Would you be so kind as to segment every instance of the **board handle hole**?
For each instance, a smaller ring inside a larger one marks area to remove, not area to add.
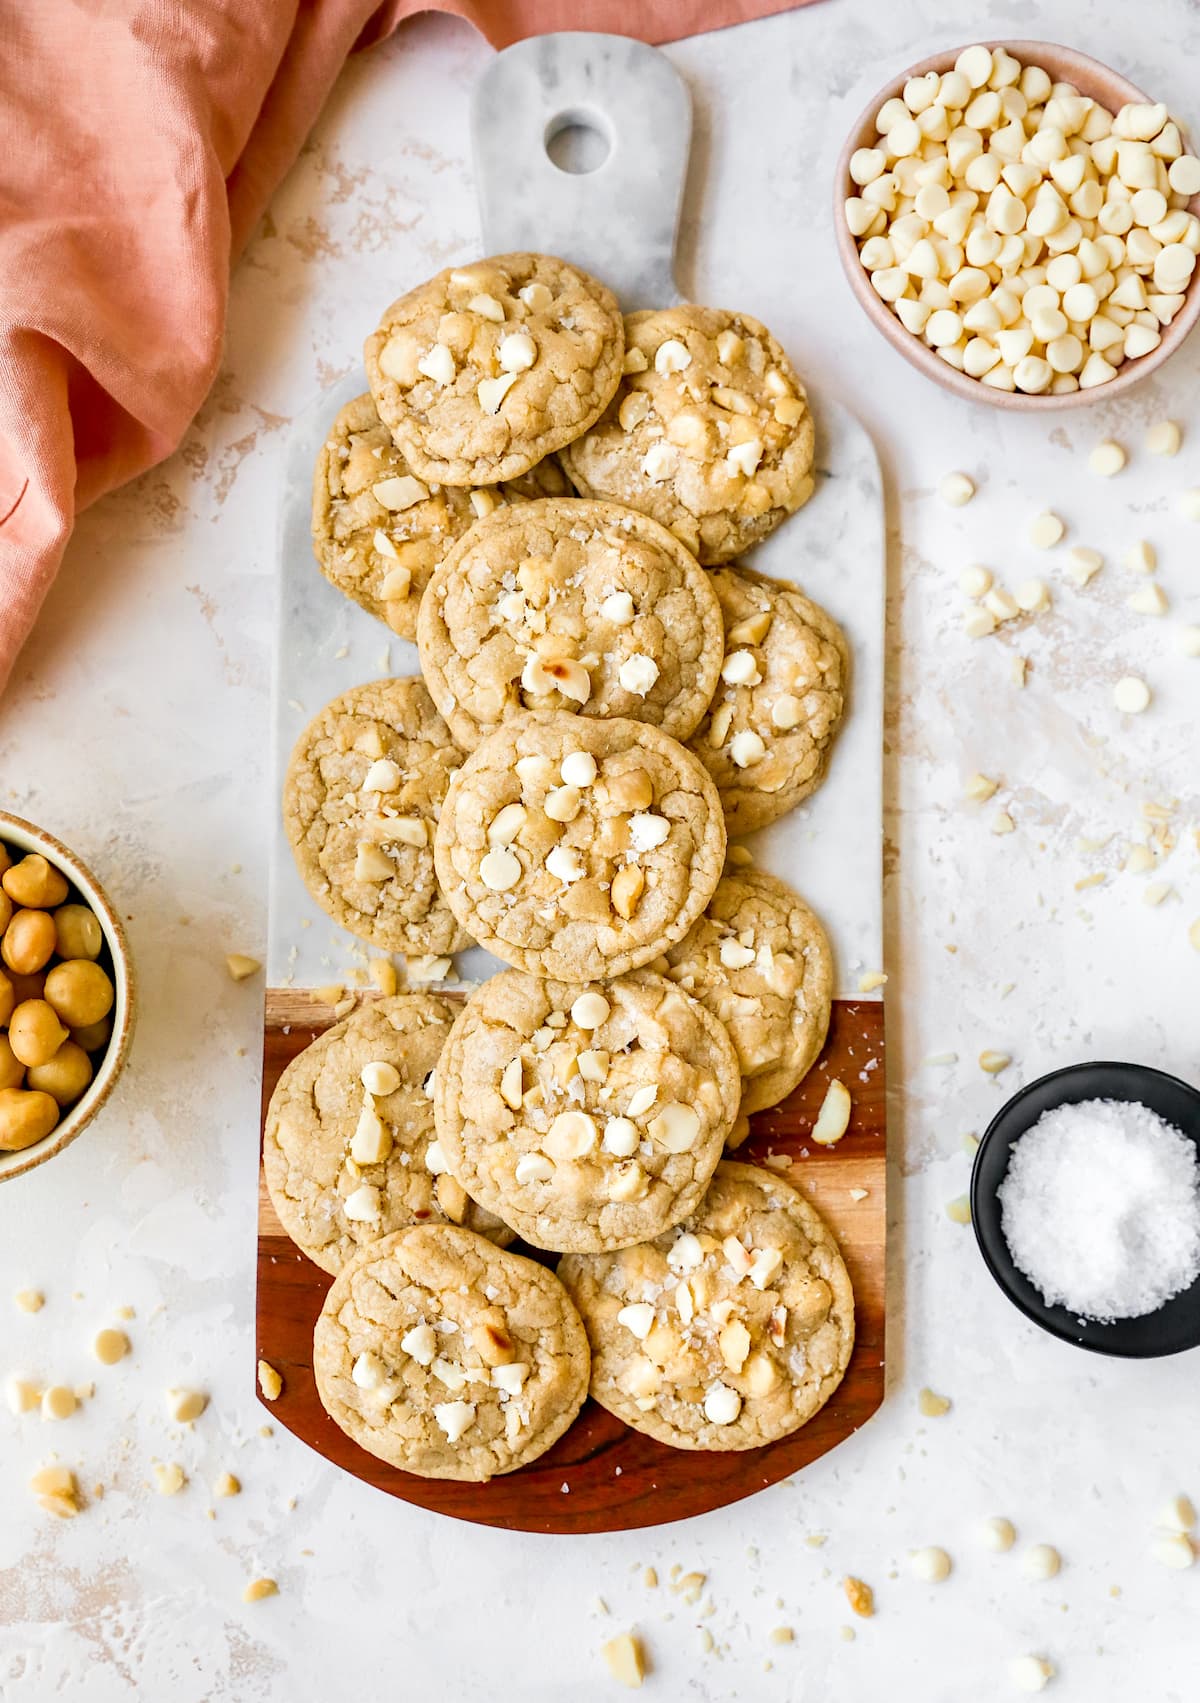
[[[561,171],[575,175],[589,175],[603,166],[612,151],[612,141],[609,126],[599,113],[583,109],[569,109],[553,117],[546,125],[544,144],[550,160]]]

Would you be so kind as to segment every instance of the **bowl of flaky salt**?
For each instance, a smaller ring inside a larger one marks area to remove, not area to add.
[[[975,1155],[970,1194],[973,1226],[984,1262],[1010,1302],[1054,1337],[1092,1351],[1129,1358],[1159,1357],[1200,1346],[1200,1091],[1167,1074],[1135,1064],[1104,1062],[1067,1066],[1030,1083],[1011,1098],[991,1122]]]

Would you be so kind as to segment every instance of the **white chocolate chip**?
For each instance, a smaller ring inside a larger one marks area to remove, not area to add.
[[[704,1255],[702,1246],[698,1238],[692,1232],[683,1232],[676,1239],[667,1255],[667,1264],[674,1273],[685,1273],[697,1269],[703,1261]]]
[[[1187,625],[1176,629],[1176,648],[1184,655],[1190,657],[1200,657],[1200,625]]]
[[[519,290],[518,295],[523,304],[533,313],[544,313],[553,304],[553,295],[549,288],[543,283],[535,281],[527,284]]]
[[[130,1352],[130,1342],[125,1332],[115,1328],[100,1329],[93,1341],[92,1350],[94,1357],[104,1365],[115,1365]]]
[[[700,1130],[700,1116],[692,1106],[668,1102],[648,1124],[648,1133],[651,1140],[668,1152],[675,1153],[690,1151],[694,1145]]]
[[[963,621],[963,630],[968,637],[974,639],[988,636],[996,630],[996,618],[989,608],[975,607],[968,612]]]
[[[508,334],[502,338],[497,349],[497,360],[504,373],[519,373],[532,367],[537,359],[537,347],[533,339],[527,332],[519,331]]]
[[[644,1115],[656,1102],[658,1093],[657,1084],[646,1084],[636,1088],[630,1098],[627,1108],[627,1117],[634,1118]]]
[[[783,1255],[778,1249],[772,1248],[758,1249],[752,1254],[749,1267],[745,1274],[753,1286],[759,1290],[763,1290],[772,1282],[783,1263]]]
[[[1101,443],[1092,450],[1089,456],[1089,468],[1093,473],[1103,477],[1111,477],[1122,471],[1126,464],[1126,455],[1124,449],[1116,442],[1110,440]]]
[[[628,1117],[613,1117],[606,1122],[602,1144],[604,1150],[619,1158],[630,1158],[636,1151],[640,1143],[641,1137],[637,1126]]]
[[[503,306],[495,297],[488,293],[480,293],[473,296],[467,303],[468,310],[477,314],[481,317],[495,323],[504,323],[505,313]]]
[[[1129,596],[1126,600],[1127,607],[1137,613],[1153,616],[1163,616],[1168,610],[1168,601],[1165,594],[1157,583],[1152,581]]]
[[[660,671],[657,663],[651,658],[641,653],[634,653],[621,664],[618,673],[619,683],[624,690],[644,698],[657,681]]]
[[[499,846],[488,851],[481,860],[479,870],[480,879],[489,890],[499,892],[507,891],[521,879],[522,867],[514,853],[504,846]]]
[[[390,759],[382,758],[373,762],[369,768],[362,784],[362,791],[382,793],[391,792],[398,788],[401,778],[401,773],[398,765]]]
[[[618,626],[630,625],[635,616],[635,605],[631,594],[626,591],[616,591],[607,596],[600,607],[600,614],[606,620]]]
[[[740,768],[747,768],[762,760],[766,753],[766,745],[758,733],[749,728],[736,733],[730,743],[730,756],[735,765]]]
[[[1015,1528],[1007,1518],[994,1516],[984,1521],[980,1528],[980,1536],[984,1546],[995,1552],[1006,1552],[1012,1548],[1016,1538]]]
[[[773,703],[770,711],[772,724],[779,731],[787,732],[798,726],[803,719],[803,702],[793,694],[783,693]]]
[[[543,806],[545,815],[553,821],[563,824],[571,823],[578,814],[582,803],[580,790],[572,785],[552,789],[547,793]]]
[[[528,1378],[530,1369],[528,1365],[519,1361],[513,1361],[506,1364],[491,1367],[491,1381],[494,1387],[498,1388],[506,1395],[512,1397],[519,1395]]]
[[[1181,429],[1177,423],[1169,420],[1165,420],[1151,425],[1147,430],[1145,437],[1145,446],[1148,452],[1160,456],[1174,457],[1180,450],[1182,439]]]
[[[761,461],[764,447],[761,438],[754,437],[742,443],[732,446],[726,455],[726,464],[732,470],[744,475],[748,479],[753,477]]]
[[[679,457],[678,450],[672,445],[662,441],[657,441],[651,444],[642,460],[641,467],[644,474],[652,482],[661,482],[673,476],[678,466]]]
[[[1034,578],[1023,582],[1019,585],[1015,594],[1015,602],[1020,610],[1027,613],[1035,613],[1047,609],[1050,603],[1048,588],[1043,580]]]
[[[14,1375],[6,1379],[5,1389],[7,1405],[13,1414],[19,1416],[36,1408],[41,1401],[41,1393],[35,1385],[23,1378]]]
[[[383,1362],[372,1351],[364,1351],[357,1356],[351,1368],[351,1378],[356,1387],[368,1390],[378,1389],[383,1383],[386,1374]],[[427,1331],[432,1342],[433,1333],[428,1326],[417,1327],[417,1331]],[[431,1345],[428,1359],[432,1359],[434,1350]],[[409,1338],[405,1338],[401,1345],[403,1349]],[[416,1335],[415,1331],[409,1333],[410,1337]]]
[[[974,599],[982,597],[993,587],[993,574],[983,565],[970,565],[960,573],[958,581],[959,587],[965,595]]]
[[[1049,549],[1058,544],[1064,536],[1065,528],[1060,518],[1052,512],[1047,511],[1036,517],[1030,528],[1030,541],[1038,549]]]
[[[75,1414],[78,1402],[73,1390],[66,1385],[53,1385],[44,1390],[41,1397],[41,1415],[44,1420],[63,1420]]]
[[[1143,680],[1135,676],[1124,676],[1117,681],[1113,689],[1113,699],[1115,706],[1121,713],[1137,714],[1142,712],[1150,705],[1151,693],[1149,688]]]
[[[394,1065],[386,1061],[371,1061],[364,1065],[360,1073],[360,1082],[366,1091],[375,1096],[386,1096],[395,1092],[401,1084],[401,1075]]]
[[[1027,1654],[1017,1657],[1009,1663],[1009,1674],[1017,1689],[1030,1693],[1040,1692],[1054,1676],[1056,1671],[1052,1663],[1040,1656]]]
[[[553,1120],[542,1144],[546,1153],[556,1161],[568,1161],[583,1157],[595,1147],[599,1135],[595,1122],[586,1112],[574,1110],[560,1113]]]
[[[632,1303],[620,1308],[616,1316],[617,1321],[639,1341],[645,1340],[653,1326],[654,1320],[654,1308],[650,1303]]]
[[[1067,565],[1065,570],[1068,577],[1077,585],[1084,587],[1103,565],[1103,558],[1099,551],[1089,548],[1077,546],[1069,550]]]
[[[762,676],[755,658],[750,650],[736,650],[725,657],[721,671],[721,677],[728,685],[756,685],[761,682]]]
[[[566,784],[579,788],[587,788],[595,782],[598,770],[595,758],[590,753],[583,751],[572,751],[564,757],[560,770],[561,779]]]
[[[670,833],[670,823],[666,818],[650,812],[640,811],[630,816],[628,820],[631,847],[638,854],[648,853],[665,843]]]
[[[954,472],[944,476],[939,485],[939,494],[943,502],[952,507],[964,506],[975,496],[975,486],[971,479],[963,472]]]
[[[1160,1565],[1175,1570],[1185,1570],[1193,1565],[1197,1557],[1196,1545],[1186,1532],[1159,1532],[1153,1539],[1150,1548],[1151,1558]]]
[[[935,1545],[915,1550],[910,1557],[911,1570],[918,1579],[928,1583],[942,1582],[949,1577],[952,1570],[951,1558],[945,1550]]]
[[[1157,553],[1155,548],[1149,541],[1139,540],[1123,555],[1123,565],[1136,572],[1152,574],[1157,566]]]
[[[592,1031],[599,1027],[610,1016],[611,1006],[606,997],[596,989],[589,989],[577,997],[571,1007],[570,1013],[572,1022],[582,1029]]]
[[[546,857],[545,866],[547,871],[565,886],[583,878],[586,872],[581,854],[573,847],[560,844],[554,846]]]
[[[978,772],[969,778],[964,789],[964,798],[974,802],[985,802],[993,796],[997,790],[1000,783]]]
[[[517,837],[527,818],[527,811],[521,803],[514,802],[502,807],[488,827],[487,834],[490,846],[508,846]]]
[[[1031,1547],[1025,1554],[1022,1561],[1022,1570],[1027,1578],[1039,1582],[1049,1580],[1057,1575],[1061,1567],[1061,1559],[1056,1549],[1049,1545],[1039,1544]]]
[[[735,938],[731,936],[721,940],[719,947],[719,956],[721,964],[728,969],[740,969],[746,967],[755,961],[756,954],[753,948],[744,946]]]
[[[523,1156],[518,1160],[514,1172],[515,1181],[522,1186],[532,1183],[548,1181],[553,1177],[555,1168],[551,1161],[544,1154],[532,1153]]]
[[[640,1689],[645,1673],[645,1663],[641,1642],[633,1633],[623,1633],[603,1644],[602,1649],[605,1663],[612,1678],[627,1689]]]
[[[155,1462],[152,1467],[157,1493],[163,1496],[171,1496],[180,1492],[185,1486],[187,1479],[182,1466],[176,1462]]]
[[[381,1216],[381,1206],[380,1191],[372,1185],[362,1184],[343,1200],[343,1211],[346,1218],[354,1222],[378,1222]]]
[[[1177,500],[1177,506],[1181,514],[1187,519],[1193,521],[1200,521],[1200,486],[1183,491]]]
[[[392,1137],[373,1108],[367,1105],[360,1113],[349,1148],[350,1156],[357,1164],[362,1165],[379,1163],[386,1159],[392,1150]]]
[[[740,1395],[723,1383],[718,1382],[710,1386],[703,1403],[703,1410],[706,1417],[712,1424],[722,1426],[734,1423],[741,1412],[742,1402]]]
[[[527,660],[522,671],[521,684],[523,689],[536,695],[544,695],[556,690],[573,701],[583,705],[591,694],[591,680],[588,670],[580,661],[570,658],[548,658],[532,655]]]

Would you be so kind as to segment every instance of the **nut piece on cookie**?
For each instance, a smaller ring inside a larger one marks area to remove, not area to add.
[[[654,1236],[698,1207],[739,1108],[737,1058],[724,1028],[701,1004],[663,977],[643,970],[596,985],[570,984],[509,970],[489,979],[471,998],[452,1028],[438,1070],[434,1110],[440,1155],[469,1195],[535,1246],[550,1250],[595,1251],[625,1246]]]
[[[616,299],[606,287],[560,258],[514,252],[446,270],[392,304],[363,348],[368,381],[378,411],[413,473],[423,480],[451,486],[492,485],[519,477],[595,423],[621,380],[625,332]]]
[[[845,1373],[854,1341],[854,1304],[850,1281],[834,1236],[802,1194],[768,1171],[727,1161],[718,1166],[706,1196],[689,1218],[650,1241],[601,1254],[567,1253],[558,1272],[583,1316],[593,1350],[592,1396],[626,1424],[676,1448],[738,1451],[776,1440],[807,1422],[831,1396]]]
[[[705,764],[720,792],[730,835],[743,834],[771,824],[811,795],[823,780],[832,742],[844,714],[849,661],[844,635],[831,617],[796,588],[741,568],[722,568],[710,575],[726,621],[726,653],[721,680],[707,715],[687,744]]]
[[[481,520],[453,547],[430,580],[417,628],[424,677],[458,744],[471,750],[506,717],[521,710],[559,710],[594,717],[626,716],[645,721],[682,740],[695,730],[713,695],[724,650],[724,629],[717,595],[690,552],[653,520],[612,504],[569,498],[497,510]]]
[[[427,1477],[481,1482],[534,1461],[570,1426],[587,1393],[590,1367],[587,1339],[577,1311],[556,1275],[532,1261],[497,1247],[463,1227],[415,1224],[362,1248],[335,1278],[315,1327],[313,1365],[320,1400],[337,1425],[360,1446],[397,1467]]]
[[[708,566],[730,561],[764,538],[811,496],[814,431],[804,387],[782,348],[763,325],[749,317],[692,305],[628,315],[625,322],[627,349],[624,378],[602,419],[562,453],[565,467],[580,494],[620,502],[658,519]]]

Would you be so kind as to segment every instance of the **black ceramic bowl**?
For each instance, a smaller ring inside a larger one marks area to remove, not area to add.
[[[992,1120],[978,1148],[973,1165],[970,1194],[972,1221],[982,1257],[1000,1288],[1020,1311],[1053,1336],[1091,1351],[1128,1358],[1161,1357],[1200,1346],[1200,1278],[1152,1314],[1107,1323],[1081,1319],[1061,1305],[1050,1306],[1014,1264],[1002,1231],[997,1191],[1006,1174],[1012,1146],[1047,1110],[1098,1098],[1142,1103],[1184,1133],[1200,1148],[1200,1092],[1172,1076],[1144,1066],[1112,1062],[1070,1065],[1040,1078],[1017,1092]]]

